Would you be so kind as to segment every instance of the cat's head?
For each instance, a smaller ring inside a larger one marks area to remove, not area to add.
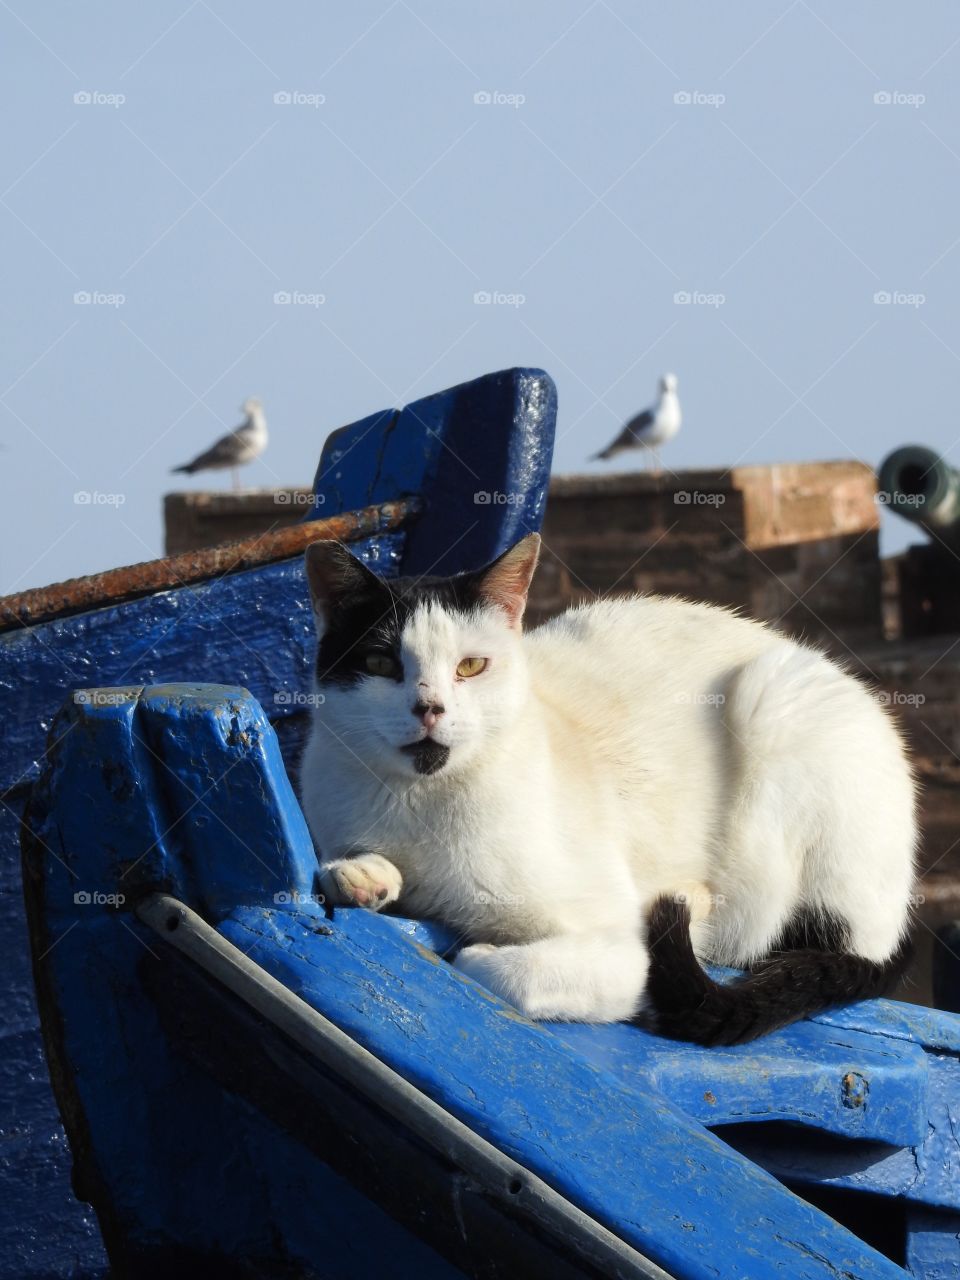
[[[324,701],[315,714],[331,735],[330,750],[351,752],[378,776],[447,775],[469,765],[519,713],[526,696],[527,679],[521,640],[521,623],[539,552],[540,538],[532,533],[484,569],[450,578],[381,579],[336,542],[311,543],[306,553],[306,568],[319,638],[315,680]]]

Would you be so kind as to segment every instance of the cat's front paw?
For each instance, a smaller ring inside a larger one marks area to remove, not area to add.
[[[521,946],[503,946],[481,943],[467,946],[458,953],[453,962],[454,967],[532,1019],[547,1019],[564,1016],[562,996],[559,1001],[543,990],[535,964],[524,963],[530,960],[529,949]]]
[[[502,968],[500,954],[503,949],[491,944],[479,943],[466,946],[460,950],[452,961],[453,967],[503,998],[508,998],[502,980]]]
[[[398,900],[402,887],[402,878],[399,871],[388,859],[378,854],[363,854],[354,857],[338,859],[321,865],[320,872],[322,888],[327,901],[334,906],[361,906],[376,911]]]

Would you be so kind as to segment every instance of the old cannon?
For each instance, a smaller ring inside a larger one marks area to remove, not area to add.
[[[951,548],[960,547],[960,474],[932,449],[922,445],[906,445],[896,449],[883,460],[878,473],[878,499],[892,511],[926,530],[933,541]]]
[[[891,452],[881,463],[878,473],[878,503],[926,533],[927,538],[907,549],[894,564],[900,635],[905,639],[960,631],[960,473],[933,449],[922,445],[905,445]]]

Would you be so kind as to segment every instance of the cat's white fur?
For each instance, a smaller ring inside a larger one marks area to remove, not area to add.
[[[332,901],[377,908],[401,898],[405,912],[446,920],[467,942],[455,965],[533,1017],[604,1021],[625,1019],[641,1009],[648,963],[643,934],[643,912],[661,892],[693,892],[697,954],[718,962],[742,966],[764,955],[796,908],[826,909],[849,923],[851,951],[873,961],[888,958],[907,929],[916,835],[912,776],[894,723],[869,690],[819,652],[723,609],[671,598],[630,597],[576,607],[527,634],[495,604],[464,614],[420,606],[402,633],[403,682],[370,676],[352,689],[324,686],[302,765],[303,806],[321,858],[324,890]],[[421,777],[399,747],[424,732],[410,711],[418,699],[445,706],[433,735],[451,750],[440,773]],[[489,658],[488,670],[471,678],[457,678],[456,665],[468,655]],[[523,597],[534,563],[523,567]]]

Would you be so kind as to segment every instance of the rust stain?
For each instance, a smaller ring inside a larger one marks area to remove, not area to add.
[[[864,1076],[856,1072],[851,1071],[844,1075],[841,1081],[841,1098],[843,1106],[853,1109],[865,1107],[869,1090],[869,1082]]]
[[[416,498],[376,505],[330,517],[273,530],[248,539],[129,566],[0,597],[0,632],[115,604],[242,571],[298,555],[313,541],[326,540],[352,541],[403,527],[419,513],[422,504]]]
[[[704,1099],[708,1104],[712,1106],[716,1105],[717,1100],[715,1094],[709,1090],[704,1093]]]
[[[435,966],[439,966],[442,962],[441,957],[434,951],[426,947],[414,938],[407,938],[423,959]]]

